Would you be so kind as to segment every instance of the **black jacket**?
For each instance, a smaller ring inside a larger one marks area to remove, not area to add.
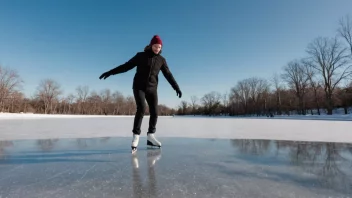
[[[162,55],[153,53],[150,49],[140,52],[139,52],[127,62],[109,71],[109,75],[113,75],[126,72],[132,69],[137,65],[136,73],[134,77],[133,84],[133,89],[140,89],[144,90],[157,89],[158,85],[158,75],[161,69],[163,74],[174,90],[180,90],[178,85],[172,74],[169,69],[169,68],[165,59]]]

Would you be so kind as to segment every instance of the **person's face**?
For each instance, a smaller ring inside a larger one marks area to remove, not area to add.
[[[160,44],[153,44],[152,47],[153,52],[156,54],[158,54],[160,51],[162,47]]]

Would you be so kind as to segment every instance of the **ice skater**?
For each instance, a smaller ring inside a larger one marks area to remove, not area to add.
[[[98,79],[105,79],[112,75],[126,72],[137,66],[136,72],[134,78],[132,87],[137,109],[134,119],[133,130],[132,129],[133,135],[131,146],[133,154],[136,151],[139,143],[139,139],[141,132],[141,126],[144,115],[146,109],[145,100],[147,101],[149,108],[150,115],[149,126],[147,134],[147,145],[161,147],[161,142],[156,139],[155,135],[158,116],[158,75],[161,69],[163,74],[172,87],[176,91],[177,97],[182,98],[182,93],[168,66],[165,58],[161,55],[163,43],[158,35],[154,35],[149,44],[145,47],[143,52],[137,52],[135,56],[125,63],[110,70],[102,74]]]

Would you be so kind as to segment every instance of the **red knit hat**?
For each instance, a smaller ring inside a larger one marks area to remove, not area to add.
[[[152,46],[154,44],[161,44],[162,46],[162,41],[158,35],[154,35],[150,42],[150,46]]]

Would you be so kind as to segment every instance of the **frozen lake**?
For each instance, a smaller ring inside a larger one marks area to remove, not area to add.
[[[0,197],[34,197],[38,198],[73,197],[269,197],[351,197],[352,191],[352,136],[351,132],[352,122],[335,119],[257,119],[166,117],[160,117],[157,127],[157,136],[164,146],[160,149],[148,149],[146,145],[145,131],[148,126],[149,117],[144,118],[142,127],[143,131],[139,149],[135,155],[130,154],[131,130],[133,117],[87,117],[47,116],[43,117],[22,115],[12,117],[0,116]]]
[[[352,145],[344,143],[325,143],[264,140],[171,138],[164,137],[160,138],[164,145],[162,149],[148,149],[145,145],[145,138],[141,139],[142,146],[134,156],[129,153],[130,138],[116,137],[112,138],[108,138],[27,140],[1,141],[2,146],[0,164],[0,197],[16,198],[21,197],[49,198],[64,197],[70,198],[79,197],[198,197],[263,197],[267,198],[286,197],[305,197],[309,198],[336,197],[349,197],[352,193]]]

